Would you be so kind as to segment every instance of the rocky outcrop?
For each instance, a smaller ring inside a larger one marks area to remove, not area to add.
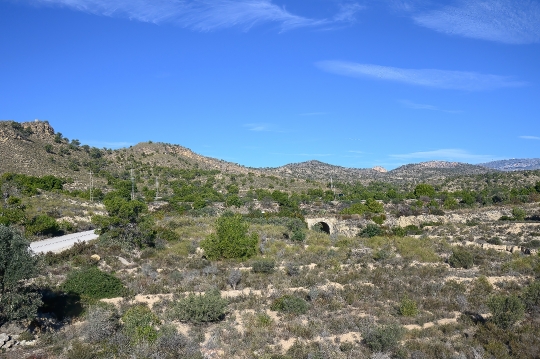
[[[33,135],[38,138],[41,139],[50,139],[53,135],[54,137],[55,132],[54,130],[47,121],[43,121],[35,120],[36,121],[22,123],[23,127],[31,130]]]

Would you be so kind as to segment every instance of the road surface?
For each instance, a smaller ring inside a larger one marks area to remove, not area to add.
[[[49,252],[49,251],[57,253],[70,248],[77,242],[89,241],[98,238],[98,235],[94,234],[94,230],[90,230],[92,231],[81,232],[47,239],[42,241],[32,242],[30,245],[31,250],[36,254],[45,253]]]

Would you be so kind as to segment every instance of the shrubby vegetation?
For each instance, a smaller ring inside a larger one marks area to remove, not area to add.
[[[102,271],[95,267],[88,267],[70,272],[61,287],[65,292],[79,294],[83,299],[90,300],[96,300],[106,298],[120,297],[126,293],[123,284],[119,279],[112,275]]]
[[[258,242],[258,236],[254,233],[248,234],[249,224],[244,221],[241,215],[229,213],[225,213],[216,220],[216,231],[201,242],[201,248],[205,251],[205,255],[210,259],[214,260],[219,259],[246,259],[256,254]]]
[[[18,320],[28,318],[33,318],[36,314],[39,307],[42,303],[41,298],[34,287],[25,282],[35,277],[38,273],[38,258],[31,255],[29,248],[29,243],[20,232],[12,228],[0,224],[0,323],[7,321]]]

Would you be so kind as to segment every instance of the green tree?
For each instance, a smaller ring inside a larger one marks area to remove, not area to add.
[[[522,221],[525,219],[526,215],[526,213],[524,209],[518,207],[514,207],[512,210],[512,214],[514,219],[518,221]]]
[[[432,186],[428,184],[422,183],[423,184],[419,184],[415,187],[414,194],[417,198],[418,198],[422,196],[433,197],[435,194],[435,190]]]
[[[490,298],[487,304],[488,307],[492,313],[492,317],[491,320],[498,326],[503,329],[507,329],[514,325],[519,320],[523,318],[525,310],[525,306],[519,298],[515,296],[505,296],[497,295]]]
[[[34,291],[32,287],[27,285],[27,281],[37,275],[38,257],[32,255],[29,249],[29,243],[22,234],[10,227],[0,225],[0,322],[28,318],[32,318],[36,314],[38,309],[42,303],[40,295]]]
[[[456,199],[452,196],[450,195],[446,197],[443,204],[444,208],[449,209],[454,209],[458,207],[458,203]]]
[[[45,214],[43,214],[35,217],[26,223],[26,233],[30,235],[39,235],[37,234],[46,235],[53,235],[57,233],[60,229],[59,225],[55,219]]]
[[[217,219],[216,224],[216,231],[201,242],[201,248],[205,251],[205,255],[210,259],[215,260],[225,258],[230,258],[245,259],[257,254],[258,236],[254,233],[248,235],[249,224],[245,222],[240,214],[233,214],[229,212],[224,214]]]
[[[456,268],[463,268],[468,269],[473,267],[474,263],[474,256],[465,249],[455,248],[457,249],[453,249],[453,254],[449,257],[448,261],[451,267]]]

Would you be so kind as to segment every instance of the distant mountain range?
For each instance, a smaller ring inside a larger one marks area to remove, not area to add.
[[[305,162],[289,164],[275,168],[264,168],[263,171],[279,176],[293,178],[300,178],[321,181],[330,181],[331,176],[334,180],[347,182],[356,181],[360,181],[364,182],[373,180],[377,180],[395,182],[400,182],[404,180],[441,180],[451,176],[480,174],[497,171],[483,166],[456,162],[436,161],[432,161],[405,165],[390,171],[388,171],[381,167],[375,167],[371,169],[348,168],[340,166],[336,166],[318,161],[313,160]]]
[[[409,182],[413,183],[421,181],[442,182],[447,178],[459,175],[474,175],[500,171],[516,171],[540,169],[540,159],[516,159],[497,161],[476,165],[456,162],[434,161],[405,165],[390,171],[380,167],[366,169],[337,166],[315,160],[299,163],[294,163],[275,168],[252,168],[214,158],[202,156],[182,146],[171,144],[144,142],[131,147],[114,150],[97,150],[65,139],[46,122],[39,121],[20,123],[9,121],[0,121],[0,173],[11,172],[39,175],[51,174],[75,179],[86,178],[91,170],[102,168],[114,172],[125,171],[133,166],[157,166],[175,168],[189,168],[214,169],[226,174],[247,174],[271,176],[327,182],[331,179],[336,182],[350,182],[359,181],[365,183],[375,180],[390,182]]]
[[[535,170],[540,169],[540,158],[535,158],[533,159],[514,159],[494,161],[486,163],[480,164],[481,166],[501,171],[512,171]]]

